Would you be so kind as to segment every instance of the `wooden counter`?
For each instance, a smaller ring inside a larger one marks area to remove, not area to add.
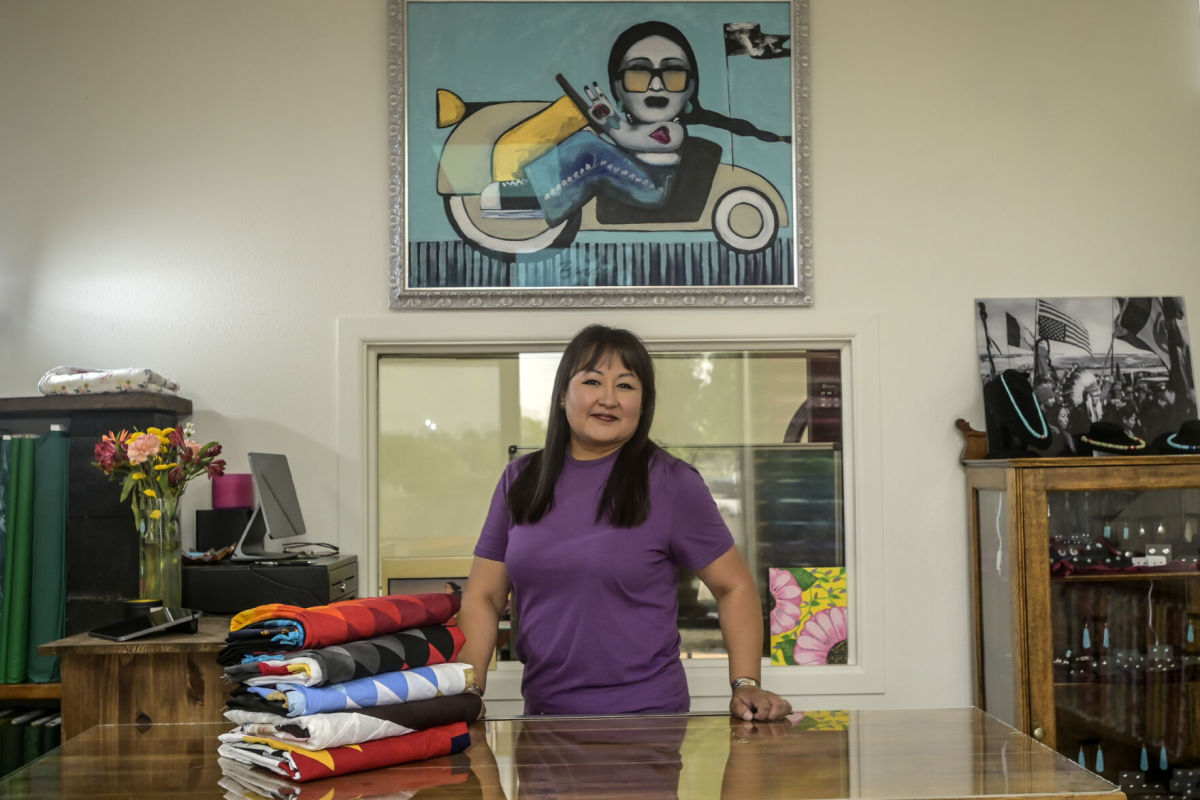
[[[215,660],[229,630],[229,617],[201,617],[196,634],[168,634],[121,642],[105,640],[82,633],[38,646],[39,653],[61,656],[61,704],[63,716],[62,736],[65,741],[98,724],[140,724],[219,721],[230,687],[222,681],[223,669]]]
[[[723,716],[700,715],[490,720],[472,726],[472,746],[462,754],[293,786],[299,798],[399,797],[420,789],[416,797],[461,798],[726,798],[739,800],[825,798],[892,800],[1003,797],[1043,800],[1077,798],[1120,800],[1124,796],[1111,784],[977,709],[813,712],[796,721],[749,724]],[[0,797],[18,798],[170,796],[176,798],[219,798],[226,797],[216,753],[218,734],[229,730],[229,723],[95,727],[0,782]]]

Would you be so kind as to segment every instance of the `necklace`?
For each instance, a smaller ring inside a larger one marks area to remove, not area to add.
[[[1200,450],[1200,445],[1189,445],[1181,443],[1177,443],[1175,439],[1177,435],[1173,433],[1166,438],[1166,443],[1173,448],[1188,451],[1196,451]]]
[[[1004,388],[1012,406],[1021,422],[1029,434],[1039,439],[1046,438],[1049,434],[1048,426],[1042,412],[1040,406],[1035,399],[1033,404],[1036,411],[1041,428],[1040,433],[1034,429],[1020,408],[1011,390],[1008,386],[1003,373],[1000,376],[1000,383]]]
[[[1081,440],[1090,445],[1114,450],[1129,451],[1141,449],[1145,447],[1145,441],[1135,436],[1130,436],[1136,444],[1127,445],[1123,445],[1100,441],[1093,439],[1086,435],[1082,435]]]

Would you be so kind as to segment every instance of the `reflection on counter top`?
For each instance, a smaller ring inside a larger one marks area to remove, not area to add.
[[[0,795],[9,798],[164,796],[188,798],[262,797],[335,799],[380,797],[521,799],[540,798],[868,798],[872,800],[993,797],[1066,798],[1123,798],[1111,784],[976,708],[929,710],[799,712],[788,719],[770,723],[746,723],[726,716],[700,715],[486,719],[471,726],[471,748],[457,755],[295,785],[258,769],[241,774],[216,760],[217,736],[231,726],[221,723],[149,726],[96,726],[0,783]]]

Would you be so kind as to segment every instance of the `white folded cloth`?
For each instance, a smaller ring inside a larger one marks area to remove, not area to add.
[[[178,384],[147,368],[102,369],[70,366],[57,366],[46,372],[39,381],[38,388],[43,395],[108,393],[135,392],[161,394],[176,394],[179,388]]]

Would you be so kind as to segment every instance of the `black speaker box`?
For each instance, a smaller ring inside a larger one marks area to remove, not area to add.
[[[278,603],[306,607],[355,598],[357,588],[357,556],[338,556],[278,562],[220,562],[212,564],[185,564],[182,569],[182,601],[186,608],[201,610],[211,614],[231,615],[259,605]]]

